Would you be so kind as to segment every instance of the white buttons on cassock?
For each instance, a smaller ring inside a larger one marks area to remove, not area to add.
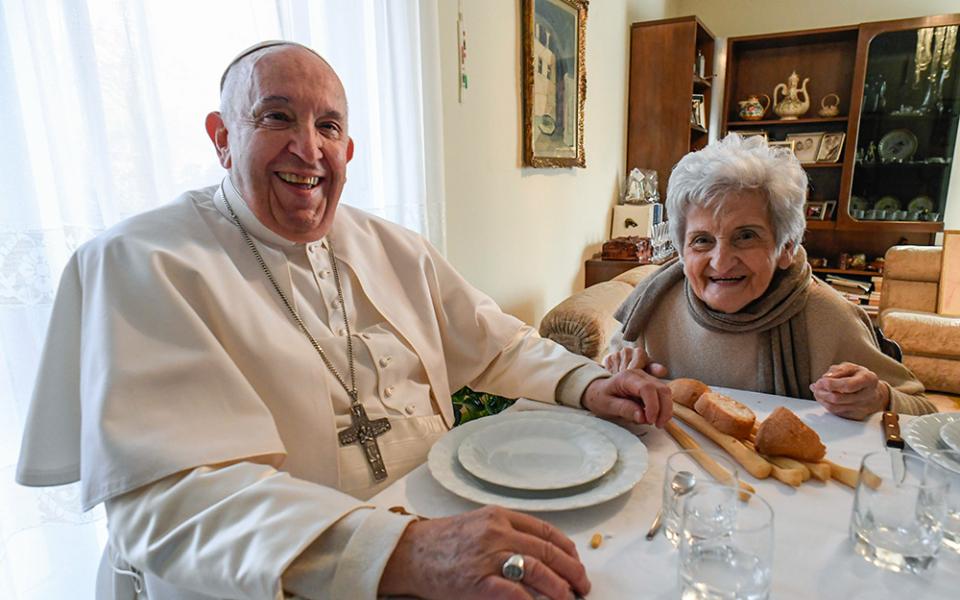
[[[405,413],[409,415],[413,415],[415,412],[416,408],[414,404],[407,404],[404,409]]]
[[[329,270],[325,269],[318,271],[318,276],[322,279],[324,279],[329,276],[330,272]]]
[[[342,337],[346,335],[346,331],[344,328],[340,328],[339,330],[338,328],[337,334]]]
[[[379,359],[379,365],[384,368],[387,367],[390,362],[392,357],[388,355],[384,356]]]
[[[335,299],[330,303],[331,309],[335,310],[339,308],[339,299]]]
[[[387,398],[392,397],[392,396],[394,392],[394,388],[393,386],[389,386],[384,389],[384,394]]]

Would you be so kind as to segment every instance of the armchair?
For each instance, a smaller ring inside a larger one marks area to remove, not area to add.
[[[885,335],[899,343],[903,353],[903,363],[931,390],[960,394],[960,318],[937,313],[941,281],[943,249],[939,247],[915,246],[894,246],[886,252],[880,308],[880,325]]]

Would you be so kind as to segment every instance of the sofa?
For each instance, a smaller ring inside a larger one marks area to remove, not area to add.
[[[619,323],[613,318],[613,314],[641,280],[659,269],[659,265],[641,265],[623,273],[608,281],[596,284],[574,294],[563,301],[545,315],[540,324],[539,331],[541,336],[552,340],[562,345],[570,351],[598,361],[604,356],[612,336],[619,327]]]
[[[943,254],[943,248],[936,246],[894,246],[886,252],[880,307],[880,325],[885,335],[898,343],[903,353],[903,363],[913,371],[929,390],[960,394],[960,317],[938,314]]]

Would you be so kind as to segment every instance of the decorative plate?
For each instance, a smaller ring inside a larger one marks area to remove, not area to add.
[[[912,199],[907,206],[907,210],[913,212],[932,212],[934,207],[932,198],[923,194]]]
[[[550,419],[533,420],[523,419],[504,423],[496,427],[486,427],[466,437],[459,446],[457,454],[461,465],[474,476],[489,483],[521,490],[557,490],[585,484],[604,476],[617,461],[617,449],[607,437],[589,426]]]
[[[918,141],[916,135],[911,131],[907,129],[895,129],[885,134],[881,139],[878,146],[878,150],[881,160],[885,162],[896,161],[906,161],[912,158],[918,147]]]
[[[647,449],[637,436],[614,424],[595,417],[559,411],[542,411],[512,412],[471,421],[448,432],[432,447],[428,455],[428,469],[436,481],[453,494],[480,504],[494,504],[517,510],[540,512],[570,510],[596,505],[610,500],[630,491],[643,476],[648,466]],[[617,461],[608,474],[584,485],[562,490],[539,491],[519,490],[492,485],[473,476],[462,467],[457,457],[459,444],[470,435],[482,429],[520,420],[542,421],[552,419],[590,427],[606,436],[617,449]]]
[[[869,206],[867,200],[861,197],[857,196],[851,196],[850,201],[850,209],[857,210],[868,210]]]
[[[900,210],[900,202],[896,197],[889,195],[880,198],[874,206],[874,210]]]
[[[960,413],[935,413],[914,418],[909,421],[903,429],[903,438],[916,452],[925,458],[929,458],[930,454],[947,448],[940,441],[940,431],[943,426],[956,421],[960,421]]]
[[[960,420],[956,420],[942,426],[939,431],[939,439],[950,448],[959,452],[960,452]]]

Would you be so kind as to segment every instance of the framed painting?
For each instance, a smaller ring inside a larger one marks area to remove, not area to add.
[[[522,0],[522,64],[523,81],[522,90],[524,110],[523,127],[524,166],[537,167],[585,167],[583,135],[584,129],[584,106],[586,91],[585,52],[585,34],[588,0]]]

